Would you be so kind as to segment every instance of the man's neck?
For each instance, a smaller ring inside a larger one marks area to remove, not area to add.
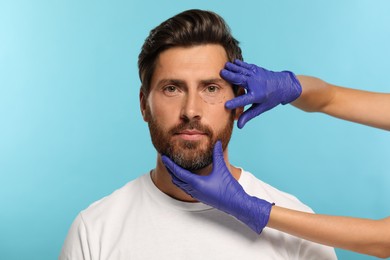
[[[172,179],[169,173],[163,163],[162,163],[160,154],[158,154],[156,168],[151,171],[151,177],[156,187],[169,196],[173,198],[181,201],[190,202],[198,202],[196,200],[172,183]],[[239,179],[241,174],[241,170],[231,165],[228,161],[227,155],[223,157],[225,157],[225,162],[228,167],[229,171],[232,173],[233,177],[237,180]],[[210,174],[212,170],[212,166],[210,165],[193,174],[206,175]]]

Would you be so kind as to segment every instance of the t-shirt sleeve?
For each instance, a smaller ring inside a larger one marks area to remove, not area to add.
[[[72,224],[65,241],[58,260],[90,260],[91,258],[89,245],[88,241],[87,230],[81,214],[79,214],[76,218]]]

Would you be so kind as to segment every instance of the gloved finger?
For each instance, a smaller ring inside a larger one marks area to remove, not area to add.
[[[228,61],[225,65],[225,69],[229,70],[229,71],[238,73],[247,76],[252,75],[252,70],[250,70],[244,67],[242,67],[236,64],[229,62]]]
[[[173,173],[168,169],[168,171],[170,175],[172,178],[172,182],[177,186],[180,188],[184,187],[186,184],[185,182],[181,180]]]
[[[255,65],[247,63],[238,59],[237,58],[234,62],[234,64],[235,64],[242,67],[252,71],[253,70]]]
[[[177,183],[173,181],[173,182],[177,187],[183,191],[188,195],[195,199],[196,199],[193,194],[194,192],[194,191],[190,185],[186,184],[177,184]]]
[[[168,168],[167,168],[169,173],[172,178],[172,183],[182,190],[187,194],[193,197],[192,193],[193,191],[193,187],[187,183],[183,181],[176,177],[172,171]]]
[[[214,169],[219,166],[220,166],[221,163],[225,164],[223,154],[223,150],[222,143],[219,139],[215,144],[213,150],[213,169]]]
[[[168,171],[169,175],[170,173],[172,183],[179,188],[182,189],[182,188],[185,184],[186,183],[182,181],[178,178],[176,176],[168,167],[166,167]]]
[[[240,107],[244,107],[248,105],[253,104],[254,102],[253,96],[249,95],[250,94],[247,94],[239,96],[227,101],[225,104],[225,106],[226,108],[231,110]]]
[[[191,196],[192,197],[193,197],[192,193],[193,191],[192,187],[186,183],[182,182],[178,179],[176,178],[172,178],[172,181],[174,185],[175,185],[182,190],[187,194]]]
[[[246,85],[247,77],[237,73],[235,73],[225,69],[222,69],[220,73],[221,77],[232,84],[237,85],[243,86],[244,88]]]
[[[195,175],[177,165],[168,157],[164,155],[162,155],[161,158],[163,163],[171,174],[175,176],[175,177],[183,182],[187,183],[191,183],[192,180],[194,176]]]
[[[269,107],[264,104],[254,104],[241,115],[238,120],[237,124],[238,128],[242,129],[248,121],[249,121],[255,117],[270,109]]]

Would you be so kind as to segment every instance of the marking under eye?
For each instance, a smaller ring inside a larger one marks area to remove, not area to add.
[[[225,98],[225,93],[224,88],[219,87],[221,86],[213,85],[209,85],[211,86],[206,86],[199,94],[202,99],[205,103],[212,104],[218,104],[223,102]]]

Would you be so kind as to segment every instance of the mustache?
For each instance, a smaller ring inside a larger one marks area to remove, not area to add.
[[[168,133],[171,135],[173,135],[179,132],[186,130],[196,130],[204,133],[209,136],[212,136],[212,132],[211,128],[207,126],[202,124],[197,120],[192,120],[190,121],[181,123],[171,129],[170,129]]]

